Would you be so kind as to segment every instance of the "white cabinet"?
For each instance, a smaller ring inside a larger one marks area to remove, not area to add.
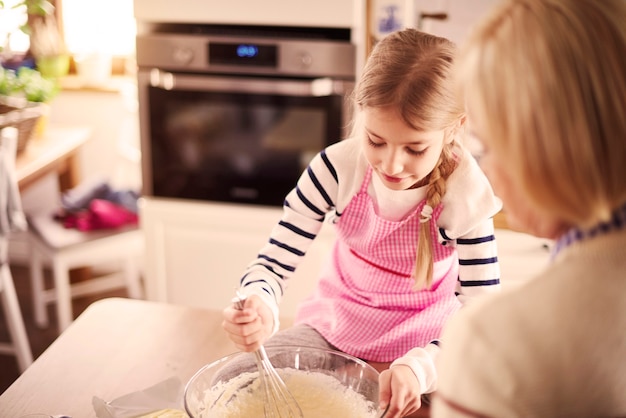
[[[265,0],[261,1],[241,0],[179,0],[173,8],[170,0],[134,0],[134,14],[137,20],[151,22],[202,23],[212,23],[246,25],[267,25],[337,27],[352,27],[356,7],[360,7],[362,0]]]
[[[223,309],[234,295],[240,277],[245,268],[256,256],[258,251],[265,243],[273,226],[280,218],[282,210],[278,208],[171,200],[152,198],[142,198],[140,205],[140,217],[146,240],[145,269],[146,299],[206,308]],[[293,318],[298,302],[314,288],[320,268],[325,261],[334,239],[334,233],[330,225],[325,225],[292,279],[281,306],[281,315]]]

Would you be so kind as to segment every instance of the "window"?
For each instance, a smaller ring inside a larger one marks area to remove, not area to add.
[[[4,58],[10,58],[10,53],[22,53],[26,52],[29,46],[29,37],[18,29],[26,23],[27,17],[25,13],[25,9],[21,8],[14,9],[13,6],[18,3],[18,0],[4,0],[4,9],[1,10],[0,17],[0,40],[2,40],[0,46],[3,52]]]
[[[61,8],[64,35],[68,50],[74,55],[97,53],[114,56],[134,56],[135,37],[136,29],[133,11],[133,0],[62,0]]]
[[[57,15],[68,51],[73,57],[75,63],[105,59],[112,62],[114,73],[125,73],[127,58],[134,58],[136,26],[133,11],[133,0],[49,0],[57,6]],[[18,29],[26,22],[25,7],[14,9],[12,6],[23,0],[4,0],[4,7],[0,14],[0,50],[3,60],[22,55],[29,49],[30,43],[29,37]]]

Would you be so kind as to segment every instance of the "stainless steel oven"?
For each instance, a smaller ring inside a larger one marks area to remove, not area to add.
[[[282,204],[284,198],[315,153],[346,135],[352,113],[349,98],[355,83],[355,49],[348,29],[247,26],[153,24],[139,29],[137,40],[138,87],[144,195],[148,196],[277,206]]]

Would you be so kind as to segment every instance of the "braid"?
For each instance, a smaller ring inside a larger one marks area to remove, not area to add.
[[[433,251],[433,238],[430,232],[433,220],[432,217],[427,220],[420,223],[418,234],[418,238],[415,269],[415,280],[414,289],[419,289],[428,288],[432,285],[434,260]],[[424,203],[434,210],[440,203],[446,191],[446,181],[456,167],[456,164],[452,150],[454,143],[444,146],[441,156],[437,164],[430,174],[429,183],[426,196],[426,203]]]

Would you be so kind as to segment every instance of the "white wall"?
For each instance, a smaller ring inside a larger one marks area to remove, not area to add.
[[[132,78],[115,85],[121,90],[114,91],[76,90],[63,91],[53,102],[51,117],[51,123],[78,125],[87,125],[93,128],[93,135],[89,142],[83,146],[80,152],[81,160],[81,171],[84,179],[94,176],[104,176],[124,187],[137,186],[140,181],[139,172],[127,172],[123,174],[119,172],[124,161],[135,159],[139,156],[130,155],[134,150],[138,153],[139,145],[139,134],[137,110],[136,86]]]
[[[448,38],[457,44],[461,44],[473,25],[500,0],[408,0],[414,2],[414,8],[416,15],[414,24],[424,31]],[[419,15],[421,12],[432,13],[441,12],[445,12],[448,16],[446,20],[424,19],[420,22]]]

